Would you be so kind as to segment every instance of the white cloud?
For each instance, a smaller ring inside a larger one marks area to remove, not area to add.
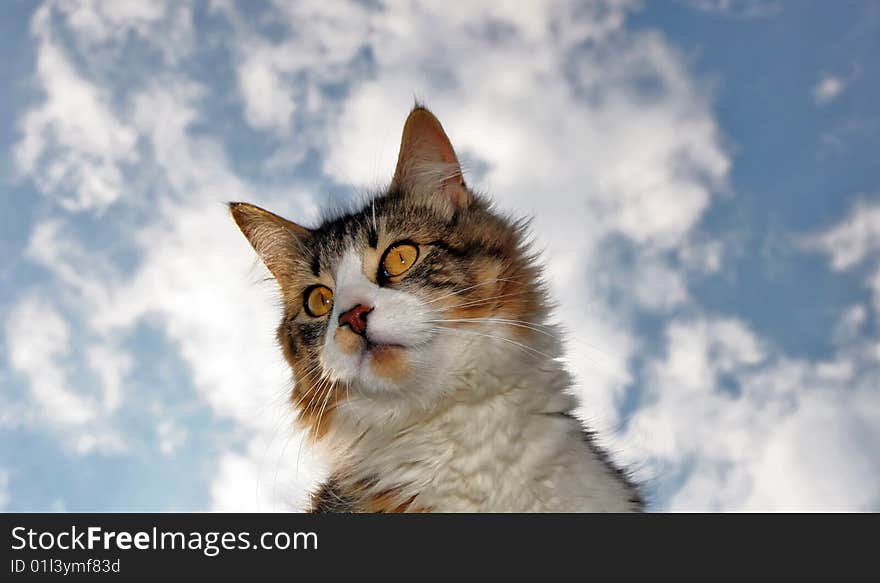
[[[846,82],[840,77],[832,75],[824,75],[813,88],[813,97],[817,104],[824,105],[829,103],[841,95],[846,90]]]
[[[231,48],[236,54],[237,85],[244,107],[245,119],[253,128],[276,133],[286,138],[290,137],[293,115],[301,108],[313,122],[321,118],[325,109],[333,109],[333,103],[322,96],[322,87],[329,85],[340,85],[353,79],[356,73],[353,63],[358,58],[360,50],[370,42],[373,32],[368,25],[370,10],[360,2],[311,3],[305,2],[273,2],[281,22],[296,23],[285,39],[277,43],[271,43],[255,34],[232,4],[218,4],[214,7],[229,19],[238,34]],[[310,135],[293,136],[305,147],[313,144],[309,140],[321,137]]]
[[[106,415],[118,407],[119,401],[112,387],[102,396],[81,389],[67,363],[72,351],[72,335],[66,320],[44,297],[33,293],[21,297],[17,304],[11,309],[5,329],[8,358],[11,367],[25,378],[29,392],[28,406],[23,411],[26,418],[6,421],[25,422],[46,426],[60,433],[66,440],[64,445],[81,454],[95,450],[118,451],[125,447],[120,435],[106,424]]]
[[[670,266],[667,262],[653,258],[641,258],[635,268],[634,285],[631,289],[635,300],[645,309],[654,310],[668,310],[685,302],[688,298],[687,286],[684,275],[681,271]]]
[[[137,147],[137,132],[126,122],[127,112],[119,111],[117,104],[129,89],[113,87],[109,80],[120,74],[117,61],[121,50],[133,37],[147,42],[173,64],[191,51],[192,33],[190,8],[182,4],[162,1],[145,3],[134,1],[79,0],[56,2],[49,0],[37,9],[31,23],[31,34],[37,42],[35,84],[43,94],[41,102],[31,107],[18,123],[21,138],[14,148],[15,166],[20,176],[32,179],[40,191],[56,200],[64,208],[72,211],[103,210],[118,200],[130,185],[126,174],[140,159]],[[77,62],[67,42],[72,42],[87,58]]]
[[[175,62],[191,51],[193,38],[190,7],[185,3],[168,0],[154,0],[150,2],[141,2],[137,0],[51,0],[47,4],[65,19],[65,24],[75,33],[73,37],[83,51],[90,52],[94,58],[100,58],[100,53],[124,47],[132,36],[157,48],[170,62]]]
[[[131,356],[118,349],[112,349],[105,345],[95,345],[87,351],[86,358],[92,370],[96,372],[101,382],[103,389],[102,405],[106,411],[111,412],[119,407],[123,399],[123,391],[122,382],[132,365]]]
[[[51,220],[35,225],[25,256],[52,272],[61,288],[78,297],[68,304],[69,309],[83,311],[74,313],[78,327],[72,328],[70,319],[63,314],[45,291],[28,290],[22,293],[7,319],[5,332],[10,365],[25,377],[30,393],[26,403],[9,403],[21,413],[4,421],[6,425],[25,423],[33,427],[48,427],[64,438],[64,446],[81,455],[92,451],[119,452],[127,448],[123,434],[114,424],[113,417],[125,400],[124,381],[132,366],[132,358],[107,337],[90,337],[90,330],[79,328],[79,323],[95,313],[109,298],[107,284],[115,276],[104,263],[103,258],[88,253],[76,239],[72,238],[62,222]],[[90,383],[84,372],[93,373],[96,383]]]
[[[101,209],[114,202],[123,190],[123,164],[137,161],[136,134],[113,113],[106,92],[80,75],[52,33],[51,9],[46,5],[38,10],[32,22],[32,32],[38,41],[37,58],[37,81],[46,96],[41,105],[30,110],[19,124],[23,137],[15,149],[15,160],[20,173],[33,179],[43,193],[57,198],[61,205],[71,210]]]
[[[247,275],[253,264],[253,254],[227,213],[223,200],[246,198],[245,188],[229,170],[214,144],[186,136],[186,128],[192,114],[185,103],[174,102],[174,90],[140,95],[137,107],[160,113],[143,128],[152,143],[158,164],[176,190],[171,199],[158,208],[156,219],[135,235],[142,252],[138,268],[127,279],[106,269],[53,221],[38,226],[32,237],[29,254],[58,277],[82,301],[81,308],[91,331],[107,338],[119,338],[144,318],[159,322],[191,368],[193,384],[218,415],[259,426],[263,405],[285,389],[288,377],[275,346],[273,330],[276,323],[274,285],[255,286],[256,279]],[[88,357],[103,380],[108,401],[118,402],[120,378],[131,362],[131,356],[108,346],[92,349]],[[187,202],[176,202],[177,193],[188,193]],[[137,114],[138,123],[148,118]]]
[[[62,2],[57,5],[61,12],[66,14],[69,25],[80,37],[96,42],[105,42],[109,40],[122,41],[132,32],[146,37],[151,25],[162,17],[165,7],[162,2],[143,3],[129,0],[116,1],[96,0],[75,0],[67,2]]]
[[[70,390],[61,359],[70,352],[70,333],[66,322],[50,303],[36,296],[27,296],[12,309],[6,327],[6,335],[9,348],[9,361],[13,368],[27,376],[34,401],[38,404],[47,417],[62,425],[83,425],[94,418],[94,405],[77,392]]]
[[[281,78],[281,73],[269,64],[261,60],[255,55],[251,55],[238,66],[238,82],[244,100],[246,118],[253,127],[261,129],[274,129],[283,133],[289,132],[291,117],[295,109],[295,104],[286,85]]]
[[[839,345],[847,344],[859,338],[860,338],[865,323],[867,318],[867,311],[864,306],[860,304],[856,304],[846,309],[835,328],[833,335],[835,342]]]
[[[188,435],[186,428],[180,426],[170,419],[163,419],[156,427],[159,449],[162,453],[168,455],[172,454],[185,443]]]
[[[688,269],[698,273],[707,274],[715,273],[721,270],[724,251],[724,246],[721,241],[708,239],[704,237],[689,241],[680,248],[678,256],[681,261]]]
[[[837,224],[822,232],[805,239],[805,246],[825,253],[830,256],[832,267],[838,271],[848,270],[870,257],[876,257],[876,252],[880,250],[880,202],[863,200],[854,205],[847,216]]]
[[[803,239],[804,248],[821,252],[829,256],[831,267],[838,272],[851,271],[863,266],[869,271],[864,280],[865,286],[873,291],[873,305],[875,314],[880,314],[880,202],[869,200],[862,200],[854,204],[847,215],[838,223],[821,232],[809,236]]]
[[[810,392],[799,398],[797,414],[784,417],[778,421],[765,444],[754,468],[753,489],[743,505],[743,510],[758,510],[799,511],[817,509],[829,511],[876,511],[880,502],[880,467],[875,456],[880,446],[880,431],[876,423],[880,409],[876,388],[857,388],[854,395],[842,386],[833,391]]]
[[[288,411],[278,410],[266,413],[273,421],[273,430],[261,432],[251,439],[244,451],[227,450],[220,456],[216,473],[211,486],[210,509],[216,512],[242,512],[246,511],[281,512],[307,507],[309,490],[327,472],[319,458],[315,457],[315,451],[304,442],[304,434],[293,430],[291,417]]]
[[[880,445],[880,431],[877,427],[880,399],[876,389],[880,371],[876,362],[866,368],[858,352],[842,352],[826,362],[813,362],[787,358],[763,347],[761,341],[738,320],[700,320],[670,322],[666,334],[666,352],[649,365],[647,401],[632,416],[624,437],[626,455],[642,467],[642,477],[650,480],[668,476],[681,476],[681,484],[665,482],[662,495],[669,510],[754,510],[758,511],[875,510],[880,499],[880,468],[874,455]]]
[[[739,366],[752,365],[762,360],[764,356],[757,339],[742,323],[736,320],[713,320],[682,323],[673,322],[667,330],[667,344],[669,352],[666,360],[656,366],[652,374],[655,378],[654,384],[658,386],[674,385],[686,393],[695,392],[716,386],[717,375],[734,372]]]
[[[781,0],[681,0],[698,10],[709,13],[716,13],[735,18],[763,18],[777,15],[782,12],[783,6]]]

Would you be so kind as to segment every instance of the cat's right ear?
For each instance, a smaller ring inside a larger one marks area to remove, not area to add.
[[[295,280],[295,269],[301,255],[302,242],[311,236],[311,231],[303,227],[259,207],[247,203],[233,202],[229,204],[231,215],[240,229],[283,290]]]
[[[451,143],[438,119],[429,111],[418,104],[410,113],[404,125],[397,165],[392,182],[392,188],[399,187],[410,196],[427,204],[444,214],[450,216],[459,210],[466,208],[470,202],[470,196],[464,182],[461,168]]]

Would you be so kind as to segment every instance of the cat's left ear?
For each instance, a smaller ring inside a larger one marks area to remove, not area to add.
[[[260,258],[272,274],[283,290],[296,281],[296,268],[302,259],[302,242],[311,237],[311,231],[299,225],[254,205],[246,203],[232,202],[229,206],[231,215]]]
[[[405,121],[397,165],[392,185],[402,189],[407,196],[415,197],[450,216],[458,210],[466,208],[470,202],[470,195],[465,185],[460,165],[451,143],[440,123],[434,115],[422,106],[416,106]]]

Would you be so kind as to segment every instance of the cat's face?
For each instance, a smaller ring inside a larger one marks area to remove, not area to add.
[[[320,433],[339,405],[354,398],[373,402],[391,412],[407,409],[427,410],[455,392],[483,349],[488,357],[493,340],[521,342],[528,333],[527,321],[541,310],[535,271],[520,245],[520,229],[489,211],[485,203],[466,189],[453,149],[436,119],[424,109],[415,109],[406,124],[398,167],[390,190],[356,212],[328,220],[315,229],[307,229],[251,205],[236,202],[231,207],[234,218],[280,284],[285,311],[277,336],[295,377],[294,401],[302,419]]]

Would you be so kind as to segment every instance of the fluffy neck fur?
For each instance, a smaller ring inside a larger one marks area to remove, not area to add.
[[[315,510],[357,511],[512,512],[556,511],[562,512],[631,511],[642,508],[636,490],[591,441],[571,412],[576,403],[568,391],[571,379],[558,360],[536,354],[558,355],[558,343],[550,337],[531,344],[532,354],[507,343],[478,337],[461,344],[459,357],[469,359],[468,372],[456,378],[443,405],[427,413],[390,414],[354,395],[341,405],[333,427],[322,441],[334,462],[332,477],[315,498]]]

